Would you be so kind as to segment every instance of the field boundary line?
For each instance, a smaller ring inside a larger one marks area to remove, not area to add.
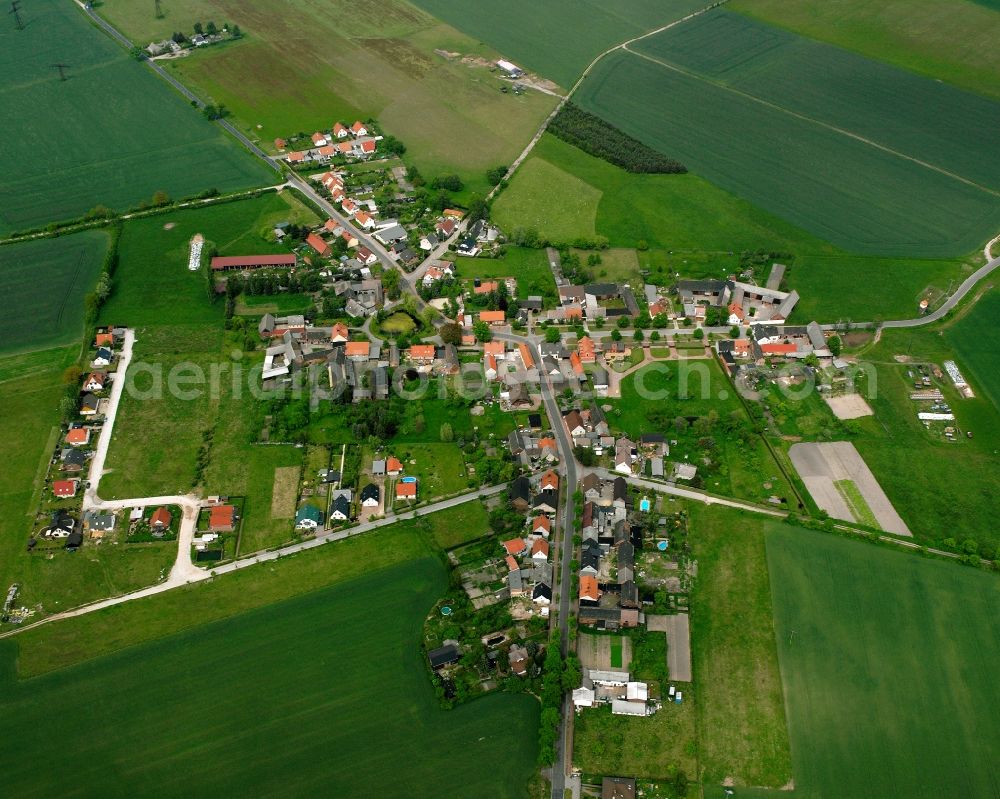
[[[790,109],[692,71],[650,55],[629,48],[629,42],[620,47],[626,52],[677,73],[708,84],[792,117],[815,125],[839,134],[904,160],[908,161],[996,197],[1000,197],[1000,191],[989,188],[948,170],[894,149],[854,132],[820,120]]]

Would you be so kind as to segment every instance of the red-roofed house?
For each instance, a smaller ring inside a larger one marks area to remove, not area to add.
[[[84,381],[82,387],[84,391],[101,391],[107,383],[107,373],[96,371],[90,373]]]
[[[70,498],[76,495],[78,481],[74,479],[68,480],[57,480],[52,483],[52,492],[54,496],[61,498]]]
[[[442,215],[447,219],[452,219],[456,221],[460,221],[464,216],[464,212],[460,210],[448,208],[443,211]]]
[[[211,508],[209,518],[209,529],[214,532],[221,532],[234,531],[237,519],[235,506],[229,505],[219,505]]]
[[[359,210],[354,216],[355,222],[366,230],[372,230],[375,226],[375,220],[367,212]]]
[[[733,353],[735,357],[749,357],[751,352],[750,341],[747,339],[738,339],[733,342]]]
[[[306,243],[316,251],[321,256],[327,256],[330,252],[330,246],[317,233],[313,232],[307,236]]]
[[[539,515],[533,520],[532,529],[532,534],[540,534],[549,537],[551,530],[551,523],[547,516],[543,515]]]
[[[669,306],[664,300],[659,300],[650,305],[648,311],[651,317],[654,317],[661,314],[666,314],[669,310]]]
[[[386,461],[386,473],[390,476],[397,476],[403,472],[403,465],[400,460],[393,456],[389,456]]]
[[[318,149],[319,155],[324,158],[331,158],[336,154],[337,150],[333,145],[324,145]]]
[[[341,237],[345,242],[348,248],[354,248],[358,246],[359,242],[355,235],[349,230],[345,230],[341,233]]]
[[[336,343],[346,342],[349,337],[349,329],[347,325],[342,322],[337,322],[332,326],[331,335],[331,342]]]
[[[436,224],[436,231],[446,238],[450,237],[453,233],[456,226],[454,221],[450,219],[447,219]]]
[[[483,344],[484,354],[493,356],[499,359],[503,359],[505,355],[505,343],[501,341],[490,341]]]
[[[485,311],[481,311],[479,315],[479,320],[493,326],[503,325],[506,321],[505,316],[505,312],[502,310],[493,311],[487,310]]]
[[[349,131],[346,126],[345,126],[338,121],[333,125],[332,132],[334,136],[339,139],[343,139],[349,135]]]
[[[68,431],[65,439],[67,443],[73,446],[83,446],[89,443],[90,437],[90,428],[73,428]]]
[[[317,147],[321,147],[328,144],[328,140],[326,136],[320,132],[316,132],[311,136],[313,144]]]
[[[523,539],[512,539],[504,542],[503,545],[509,555],[514,556],[522,553],[527,550]]]
[[[579,582],[579,596],[580,600],[596,602],[599,601],[601,594],[596,577],[589,575],[580,575]]]
[[[396,483],[396,499],[416,500],[417,496],[417,482],[404,482],[400,481]]]
[[[368,130],[364,124],[360,121],[356,121],[351,127],[351,131],[353,132],[355,136],[361,136],[368,135]]]
[[[485,363],[485,375],[488,381],[494,381],[498,379],[499,374],[496,357],[490,354],[486,354],[484,359]]]
[[[299,151],[293,151],[286,156],[286,160],[291,163],[305,162],[305,152]]]
[[[474,294],[479,295],[487,294],[498,291],[499,285],[497,281],[483,281],[479,285],[474,287]]]
[[[370,341],[358,341],[354,342],[350,341],[345,344],[345,357],[354,360],[368,360],[370,351]]]
[[[435,347],[431,344],[423,344],[421,345],[412,345],[408,351],[408,356],[410,360],[416,363],[431,364],[435,357]]]
[[[570,362],[575,375],[579,377],[583,377],[585,373],[580,357],[577,352],[574,351],[570,353]]]
[[[149,523],[152,528],[159,530],[169,528],[172,520],[172,515],[166,507],[161,506],[151,515]]]
[[[531,550],[531,556],[533,560],[540,561],[547,561],[549,554],[549,543],[544,539],[539,538],[534,541]]]
[[[529,369],[534,368],[535,364],[530,349],[526,343],[520,343],[518,346],[522,361],[525,369]]]
[[[509,571],[517,571],[520,567],[514,557],[508,554],[505,559],[506,563],[508,567]]]
[[[276,138],[274,141],[274,145],[277,150],[284,150],[286,146],[286,141],[282,138]]]
[[[324,229],[331,233],[335,233],[339,230],[343,230],[341,224],[335,220],[330,217],[324,224]]]
[[[558,490],[559,484],[559,474],[553,470],[548,470],[541,476],[540,486],[542,490],[551,489]]]
[[[361,143],[361,152],[366,155],[374,154],[376,150],[376,142],[373,140],[368,140]]]
[[[114,341],[113,333],[109,332],[96,333],[95,340],[95,346],[99,348],[102,347],[109,347],[113,345]]]
[[[355,202],[350,198],[346,198],[341,202],[342,210],[347,214],[353,216],[357,210],[357,206]]]
[[[577,350],[582,363],[596,363],[596,348],[594,342],[590,337],[585,336],[577,341]]]

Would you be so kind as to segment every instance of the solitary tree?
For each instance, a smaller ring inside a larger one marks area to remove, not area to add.
[[[826,342],[831,353],[834,357],[839,356],[842,350],[842,342],[839,336],[834,335]]]
[[[480,320],[473,325],[473,331],[476,339],[480,342],[488,342],[492,340],[492,331],[487,323]]]
[[[194,23],[193,29],[196,34],[203,34],[203,27],[200,21]]]
[[[545,340],[549,343],[558,343],[561,339],[561,331],[556,327],[551,326],[545,329]]]

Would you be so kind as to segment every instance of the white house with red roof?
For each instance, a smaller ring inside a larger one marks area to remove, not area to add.
[[[321,147],[327,145],[328,141],[327,136],[320,132],[315,132],[311,137],[313,144],[317,147]]]
[[[333,125],[332,132],[334,136],[338,139],[342,139],[349,136],[349,132],[348,128],[338,121]]]
[[[364,124],[360,121],[356,121],[351,127],[351,132],[356,136],[364,136],[368,135],[368,130]]]
[[[363,264],[367,266],[371,266],[378,262],[378,258],[370,249],[365,246],[359,246],[357,254],[357,259]]]

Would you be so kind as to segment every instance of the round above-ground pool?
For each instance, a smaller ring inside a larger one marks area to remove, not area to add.
[[[666,551],[668,547],[668,541],[662,540],[657,543],[657,548],[661,551]]]
[[[450,616],[452,613],[452,608],[449,606],[443,606],[440,611],[443,616]]]

